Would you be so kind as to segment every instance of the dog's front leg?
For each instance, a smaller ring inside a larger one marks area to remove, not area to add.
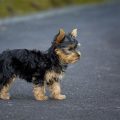
[[[34,85],[33,90],[34,96],[36,100],[42,100],[40,101],[44,100],[47,100],[48,98],[49,97],[45,96],[45,85]]]
[[[60,83],[58,81],[54,81],[53,83],[49,85],[49,88],[51,92],[52,96],[51,97],[55,99],[61,100],[66,99],[66,96],[61,94],[61,90]]]

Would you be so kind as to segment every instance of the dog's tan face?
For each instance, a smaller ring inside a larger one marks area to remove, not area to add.
[[[76,51],[71,51],[67,49],[66,50],[56,49],[56,53],[58,56],[61,62],[64,63],[68,64],[77,62],[78,61],[80,57],[80,53],[79,53]]]
[[[78,46],[78,41],[75,39],[77,35],[77,29],[74,29],[72,32],[66,35],[64,31],[62,30],[60,30],[60,32],[57,37],[56,43],[58,44],[58,47],[56,47],[55,51],[59,58],[59,59],[62,63],[69,64],[77,62],[80,58],[81,54],[80,51],[77,50]]]

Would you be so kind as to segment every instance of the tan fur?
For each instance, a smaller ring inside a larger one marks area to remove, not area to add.
[[[45,96],[45,86],[34,85],[33,92],[36,99],[37,100],[47,100],[48,98],[49,97]]]
[[[8,83],[6,86],[4,86],[0,92],[0,98],[5,100],[10,99],[9,90],[10,87]]]
[[[61,29],[60,28],[59,33],[55,41],[56,41],[57,44],[59,44],[63,39],[65,35],[65,33],[63,29]]]
[[[60,83],[58,82],[54,82],[53,84],[49,86],[50,92],[51,90],[52,98],[62,100],[66,98],[66,96],[61,94],[61,92]]]
[[[46,82],[51,82],[50,86],[49,84],[48,86],[50,91],[52,95],[51,94],[52,98],[61,100],[66,98],[66,96],[65,95],[61,95],[61,91],[60,84],[59,82],[54,80],[54,78],[58,79],[62,79],[63,75],[63,73],[57,73],[53,71],[47,71],[45,77]]]
[[[77,37],[77,29],[73,29],[71,33],[72,36]]]
[[[63,75],[62,71],[61,73],[57,73],[53,71],[47,71],[45,75],[45,78],[46,82],[50,82],[48,81],[55,79],[53,78],[62,79]]]
[[[69,55],[65,54],[61,49],[57,49],[55,50],[57,55],[58,55],[60,60],[62,61],[60,62],[67,63],[75,63],[76,62],[78,57],[78,53],[76,52],[74,52]]]
[[[13,78],[11,78],[10,82],[8,84],[4,86],[3,87],[0,92],[0,98],[6,100],[10,99],[9,91],[12,84],[15,80],[16,76],[14,74]]]

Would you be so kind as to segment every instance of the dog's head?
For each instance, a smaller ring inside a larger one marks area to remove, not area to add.
[[[72,32],[71,32],[67,34],[65,33],[63,29],[60,29],[58,34],[56,35],[54,40],[53,42],[54,50],[60,61],[61,62],[65,64],[73,63],[77,62],[80,58],[81,54],[80,51],[77,50],[77,49],[79,45],[78,41],[76,40],[77,34],[77,29],[73,29]]]

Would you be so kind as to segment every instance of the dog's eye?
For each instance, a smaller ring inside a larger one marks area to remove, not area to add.
[[[70,48],[66,48],[62,50],[64,51],[63,52],[67,54],[70,54],[71,52],[72,51],[68,49]]]

